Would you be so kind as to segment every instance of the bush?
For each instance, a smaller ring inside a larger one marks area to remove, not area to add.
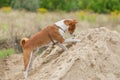
[[[0,0],[0,7],[5,6],[12,6],[12,8],[17,9],[25,9],[31,11],[35,11],[39,8],[45,8],[50,11],[61,10],[69,12],[69,11],[82,10],[88,10],[93,11],[99,13],[108,13],[112,11],[120,11],[120,0]]]
[[[40,7],[42,7],[46,8],[51,11],[58,10],[71,11],[73,11],[79,9],[79,8],[77,4],[78,1],[76,0],[77,1],[73,0],[68,0],[70,1],[66,0],[40,0]]]
[[[20,0],[12,0],[11,4],[9,4],[13,7],[11,8],[18,9],[22,9],[23,8],[22,3],[24,1]]]
[[[102,13],[109,13],[109,12],[118,10],[119,12],[120,8],[119,2],[120,2],[119,0],[90,0],[92,1],[88,4],[87,9],[92,10],[95,12]]]
[[[23,8],[25,8],[27,10],[32,11],[36,11],[39,7],[39,1],[37,0],[24,0],[22,4]]]
[[[95,12],[102,13],[109,13],[109,12],[118,10],[119,12],[120,8],[120,4],[119,6],[120,1],[118,0],[68,0],[70,1],[66,0],[59,0],[61,1],[55,0],[40,0],[40,3],[41,7],[47,8],[47,9],[52,11],[55,10],[59,10],[70,11],[81,10],[79,9],[86,10],[90,10],[91,12],[91,10]]]
[[[9,0],[0,0],[0,8],[4,6],[9,6],[9,5],[11,1]]]
[[[37,0],[12,0],[11,4],[12,8],[17,9],[25,9],[29,11],[36,11],[37,8],[38,10],[39,6],[39,1]]]

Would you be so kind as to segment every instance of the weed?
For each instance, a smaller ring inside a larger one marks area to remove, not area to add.
[[[83,21],[87,21],[92,23],[96,21],[97,15],[97,14],[84,11],[80,11],[77,15],[78,15],[79,19]]]
[[[3,7],[0,9],[4,12],[11,12],[12,8],[11,10],[11,7]]]
[[[14,53],[15,52],[14,49],[10,48],[10,49],[5,50],[7,49],[0,50],[0,58],[5,58]]]
[[[47,11],[47,9],[45,8],[41,8],[37,9],[37,12],[44,13],[48,12]]]
[[[2,26],[3,31],[6,31],[8,29],[8,25],[5,23],[3,23]]]

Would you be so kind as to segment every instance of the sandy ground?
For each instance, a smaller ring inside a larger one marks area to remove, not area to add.
[[[111,31],[103,27],[100,28],[90,29],[80,32],[76,37],[76,38],[81,40],[81,42],[75,44],[69,45],[68,44],[69,50],[64,52],[62,49],[56,46],[54,48],[50,47],[41,54],[42,55],[37,56],[33,62],[32,70],[31,70],[27,79],[25,80],[120,80],[120,34],[115,31]],[[0,63],[0,80],[23,80],[23,66],[22,55],[20,54],[17,54],[13,55],[4,60],[1,60]]]

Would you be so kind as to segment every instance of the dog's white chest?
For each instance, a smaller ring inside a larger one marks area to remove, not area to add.
[[[60,32],[61,36],[64,36],[65,32],[60,29],[59,30],[59,34]]]
[[[55,23],[55,24],[61,28],[60,30],[59,28],[59,32],[62,36],[66,33],[64,32],[69,28],[67,27],[69,26],[65,25],[64,20],[62,20]]]

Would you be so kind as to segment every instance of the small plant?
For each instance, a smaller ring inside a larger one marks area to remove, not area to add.
[[[12,8],[11,10],[11,7],[2,7],[1,10],[5,12],[11,12]]]
[[[44,13],[48,12],[47,11],[47,9],[45,8],[39,8],[38,7],[37,12]]]
[[[85,11],[80,11],[79,14],[81,20],[85,20],[86,15]]]
[[[15,53],[14,49],[10,48],[10,49],[5,50],[7,49],[0,50],[0,58],[5,58],[14,53]]]
[[[81,12],[77,12],[79,13],[77,14],[80,20],[85,21],[91,22],[95,22],[96,20],[97,14],[84,11],[79,11]]]
[[[115,16],[120,15],[120,11],[113,11],[112,10],[111,15]]]
[[[6,31],[8,28],[8,24],[4,23],[3,23],[1,27],[2,27],[3,31]]]

